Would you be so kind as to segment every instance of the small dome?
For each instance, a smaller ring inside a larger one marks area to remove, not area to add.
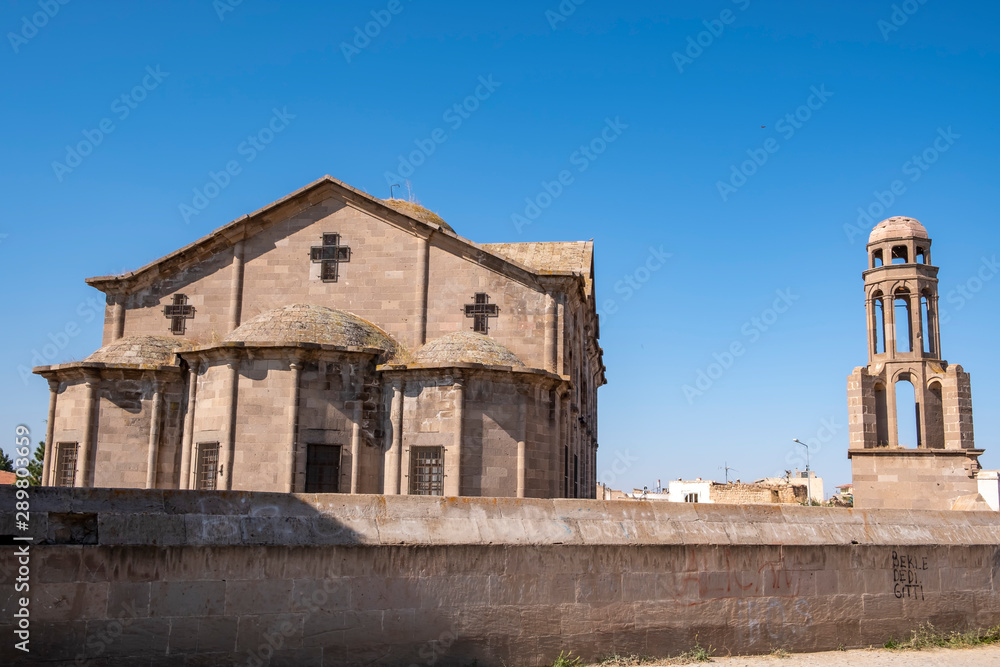
[[[429,342],[415,352],[414,359],[418,364],[439,365],[453,363],[470,363],[499,366],[524,367],[524,363],[508,349],[487,336],[469,331],[461,331],[448,334]]]
[[[188,342],[183,340],[140,335],[122,338],[101,348],[86,358],[84,362],[123,365],[144,365],[167,366],[176,364],[175,352],[191,349],[192,345]]]
[[[453,228],[438,215],[416,203],[400,199],[387,199],[382,202],[388,206],[396,210],[426,223],[438,225],[454,233]]]
[[[873,230],[869,239],[869,243],[877,242],[885,239],[915,237],[924,238],[928,238],[928,233],[924,226],[918,221],[912,218],[899,216],[895,216],[882,221]]]
[[[226,338],[225,342],[288,344],[303,343],[378,348],[394,355],[398,347],[391,337],[376,326],[350,313],[321,306],[306,304],[294,304],[265,312],[249,320],[236,329]]]

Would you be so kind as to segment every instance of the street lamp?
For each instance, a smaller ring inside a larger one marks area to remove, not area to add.
[[[798,438],[793,438],[793,442],[803,446],[806,450],[807,462],[806,470],[807,478],[807,489],[808,503],[811,507],[812,502],[811,487],[811,477],[809,474],[810,469],[809,460],[809,448],[807,444],[802,442]]]

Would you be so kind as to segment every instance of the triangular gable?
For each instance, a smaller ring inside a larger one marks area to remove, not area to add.
[[[327,175],[252,213],[243,216],[215,230],[202,238],[135,271],[116,276],[99,276],[86,279],[86,283],[107,294],[129,293],[229,248],[237,242],[253,236],[272,224],[288,218],[332,196],[342,200],[346,203],[404,228],[424,230],[427,234],[436,233],[452,240],[447,246],[456,254],[466,256],[501,273],[523,280],[536,278],[543,275],[564,275],[581,274],[590,293],[590,269],[582,270],[579,257],[572,260],[574,252],[569,246],[592,246],[592,242],[557,244],[495,244],[479,245],[456,234],[446,225],[435,224],[431,217],[416,214],[405,207],[394,206]],[[520,260],[517,251],[499,252],[494,246],[517,246],[540,245],[568,246],[554,254],[560,257],[559,268],[543,269]]]

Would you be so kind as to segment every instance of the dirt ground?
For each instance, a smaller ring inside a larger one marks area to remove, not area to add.
[[[696,663],[711,665],[715,667],[931,667],[1000,667],[1000,645],[991,645],[966,649],[948,649],[889,651],[884,649],[839,651],[805,654],[794,654],[784,658],[770,656],[715,658],[709,663]]]

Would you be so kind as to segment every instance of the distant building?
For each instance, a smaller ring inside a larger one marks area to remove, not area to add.
[[[15,473],[11,472],[4,471],[0,471],[0,485],[12,485],[16,483],[17,477]]]
[[[809,487],[811,482],[813,501],[820,502],[823,497],[823,482],[811,470],[808,478],[797,470],[794,476],[762,479],[753,483],[731,482],[717,482],[703,479],[670,481],[666,490],[658,485],[654,488],[633,489],[632,493],[610,489],[598,484],[598,498],[606,500],[642,500],[684,503],[731,504],[784,504],[805,503],[809,495]]]
[[[989,507],[996,511],[1000,511],[1000,471],[996,470],[981,470],[977,477],[979,495],[983,498]]]

